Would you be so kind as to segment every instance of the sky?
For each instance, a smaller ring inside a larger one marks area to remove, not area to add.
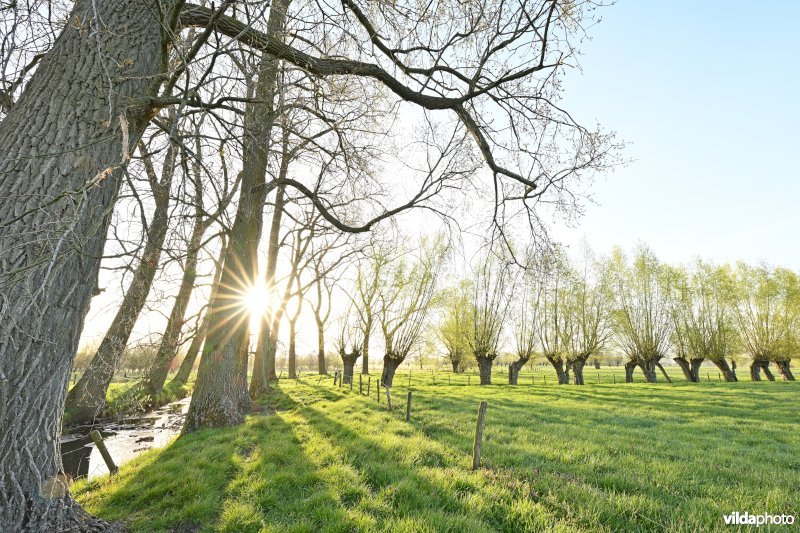
[[[629,249],[639,242],[646,242],[664,261],[685,262],[696,256],[715,261],[763,261],[796,269],[800,268],[800,248],[798,244],[800,183],[797,157],[800,153],[800,35],[795,26],[800,17],[800,1],[779,1],[766,4],[731,1],[679,1],[621,0],[615,5],[602,9],[602,22],[590,30],[591,40],[582,44],[581,71],[566,74],[564,105],[585,124],[597,122],[627,143],[623,155],[630,164],[596,181],[591,190],[597,205],[589,205],[577,229],[555,228],[555,236],[569,243],[585,238],[596,250],[605,252],[615,244]]]

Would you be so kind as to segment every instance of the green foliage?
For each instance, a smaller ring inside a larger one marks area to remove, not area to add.
[[[316,387],[316,378],[282,387],[266,404],[267,414],[249,416],[242,426],[218,430],[205,430],[179,438],[166,449],[148,452],[121,468],[119,476],[78,483],[74,488],[75,498],[91,512],[124,523],[134,531],[578,531],[708,531],[724,529],[722,515],[739,510],[800,515],[797,491],[800,481],[800,428],[795,411],[800,391],[794,383],[604,385],[579,388],[518,386],[467,387],[462,374],[456,387],[433,386],[428,372],[414,376],[414,406],[411,424],[404,421],[402,412],[387,413],[385,405],[338,388]],[[489,400],[481,471],[469,471],[477,400]]]

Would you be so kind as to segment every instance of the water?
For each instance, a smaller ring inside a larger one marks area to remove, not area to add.
[[[180,432],[189,406],[190,397],[163,406],[142,416],[125,418],[117,422],[110,422],[99,426],[79,428],[77,432],[61,436],[61,452],[64,472],[75,480],[81,477],[92,478],[109,474],[109,470],[89,435],[90,428],[99,430],[113,460],[119,467],[142,453],[151,449],[164,447]]]

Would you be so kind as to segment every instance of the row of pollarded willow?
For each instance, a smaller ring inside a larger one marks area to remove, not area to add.
[[[689,381],[698,382],[700,365],[708,360],[719,368],[726,381],[737,381],[733,357],[744,353],[751,359],[750,372],[752,380],[760,380],[762,372],[771,380],[775,379],[768,365],[774,364],[784,380],[794,380],[789,363],[799,350],[797,332],[800,327],[800,285],[797,274],[787,269],[746,265],[714,265],[697,259],[690,267],[664,265],[648,247],[640,246],[630,259],[617,248],[608,259],[599,259],[587,250],[578,264],[572,264],[563,252],[556,250],[534,264],[516,281],[508,274],[499,277],[502,261],[480,271],[473,280],[464,280],[459,287],[448,289],[444,302],[444,314],[438,333],[455,370],[464,368],[467,357],[475,357],[484,384],[491,381],[491,362],[496,357],[509,308],[516,317],[513,334],[516,359],[509,367],[509,383],[516,383],[520,368],[539,353],[554,367],[560,384],[570,383],[570,372],[575,384],[583,384],[583,368],[589,359],[616,348],[626,355],[626,381],[632,381],[634,370],[639,367],[648,382],[656,382],[659,371],[669,380],[661,362],[670,355]]]

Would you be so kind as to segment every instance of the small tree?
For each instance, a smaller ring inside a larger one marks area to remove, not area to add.
[[[709,359],[720,369],[726,381],[733,382],[737,381],[735,370],[729,366],[728,361],[736,344],[737,337],[730,308],[734,288],[730,270],[727,266],[723,267],[716,267],[697,260],[693,272],[688,272],[683,268],[671,268],[673,291],[671,316],[673,321],[672,339],[675,355],[673,359],[682,369],[687,381],[698,382],[700,366],[705,359]]]
[[[481,385],[491,384],[491,374],[493,362],[497,356],[503,327],[510,305],[510,294],[513,283],[513,277],[508,262],[490,251],[476,272],[471,304],[472,315],[472,335],[470,339],[470,349],[478,365]]]
[[[343,362],[343,383],[352,383],[354,367],[357,360],[362,354],[364,340],[363,335],[363,331],[359,325],[354,324],[350,312],[340,319],[339,335],[335,345],[336,350]]]
[[[609,276],[607,264],[596,259],[588,248],[586,247],[582,269],[573,273],[571,286],[566,292],[568,317],[566,342],[568,347],[567,363],[573,372],[575,385],[584,385],[583,370],[588,359],[599,354],[604,348],[612,333],[611,314],[611,296]]]
[[[798,280],[796,274],[785,269],[770,270],[767,266],[752,267],[740,262],[736,269],[736,301],[734,308],[736,321],[744,347],[752,361],[750,367],[751,379],[759,382],[761,370],[771,382],[774,378],[769,369],[770,361],[775,363],[784,379],[793,381],[794,377],[790,369],[790,359],[797,349],[797,340],[793,330],[797,326],[798,312]]]
[[[573,281],[573,274],[570,270],[566,256],[558,249],[542,263],[536,282],[538,294],[537,298],[536,327],[538,338],[544,357],[553,367],[557,374],[559,384],[568,384],[570,367],[568,359],[571,348],[570,343],[572,313],[568,305],[569,288]]]
[[[437,332],[438,338],[444,346],[447,352],[447,356],[452,368],[453,373],[462,373],[466,369],[468,354],[470,350],[470,339],[472,335],[472,311],[470,307],[470,293],[471,289],[469,280],[463,280],[457,286],[444,291],[441,297],[443,303],[444,315]]]
[[[637,250],[632,263],[628,265],[624,255],[618,249],[613,252],[610,269],[614,291],[615,307],[614,313],[618,340],[629,360],[626,366],[626,381],[631,382],[634,368],[638,365],[642,370],[648,383],[656,381],[656,368],[668,351],[673,322],[671,316],[669,272],[650,249],[642,245]]]
[[[437,278],[436,274],[441,267],[445,249],[440,238],[431,242],[423,240],[421,247],[422,253],[418,261],[410,267],[402,260],[388,267],[391,276],[382,283],[379,297],[381,326],[386,352],[384,356],[381,384],[386,387],[391,387],[396,369],[405,359],[413,347],[419,342],[435,291]]]

